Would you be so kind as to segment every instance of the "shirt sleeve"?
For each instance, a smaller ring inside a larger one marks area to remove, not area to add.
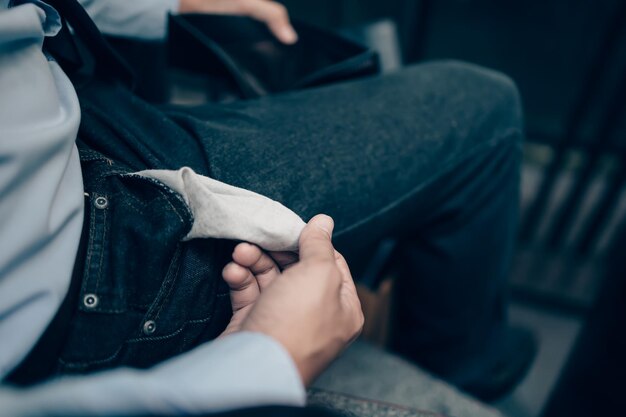
[[[8,9],[4,3],[0,9],[0,378],[4,376],[20,362],[39,338],[58,309],[67,292],[83,225],[83,186],[78,152],[74,143],[80,122],[79,103],[71,83],[56,63],[48,61],[40,48],[45,36],[53,36],[60,26],[58,14],[42,3],[21,5]]]
[[[6,415],[18,417],[46,415],[127,415],[151,413],[156,414],[195,414],[255,406],[274,405],[304,406],[306,400],[305,391],[297,370],[290,356],[282,346],[272,338],[259,333],[241,332],[213,341],[147,370],[122,368],[85,376],[64,377],[29,389],[0,388],[0,402]]]
[[[131,37],[150,40],[156,40],[165,38],[167,31],[167,17],[169,13],[177,12],[179,5],[179,0],[78,0],[82,5],[101,31],[106,34],[118,36]]]

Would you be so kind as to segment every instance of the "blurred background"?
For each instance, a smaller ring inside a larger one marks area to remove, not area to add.
[[[496,404],[506,415],[514,416],[563,415],[576,392],[566,386],[577,385],[580,393],[591,396],[590,385],[601,386],[605,401],[616,401],[607,394],[616,391],[615,381],[602,371],[602,358],[591,359],[595,352],[609,354],[608,341],[597,333],[590,337],[596,349],[581,335],[578,345],[586,345],[581,355],[592,363],[597,372],[594,379],[583,381],[583,375],[588,377],[580,358],[567,361],[582,328],[594,310],[592,329],[606,328],[606,334],[624,331],[624,316],[596,315],[598,293],[605,280],[626,280],[626,270],[619,258],[626,255],[626,247],[620,246],[618,237],[626,222],[626,4],[623,0],[581,1],[549,0],[506,1],[486,0],[319,0],[312,2],[284,0],[293,17],[330,28],[341,29],[380,52],[383,71],[393,71],[404,65],[435,59],[460,59],[502,71],[512,77],[519,87],[524,104],[527,138],[523,176],[522,224],[519,249],[513,266],[511,288],[514,302],[510,311],[512,320],[532,328],[540,338],[540,350],[534,367],[516,391]],[[607,368],[624,362],[606,360]],[[619,259],[611,263],[611,254]],[[623,303],[617,296],[614,302]]]

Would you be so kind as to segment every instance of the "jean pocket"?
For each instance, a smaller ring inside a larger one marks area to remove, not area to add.
[[[189,231],[192,221],[188,210],[157,184],[137,178],[115,175],[110,177],[89,193],[90,206],[85,221],[89,222],[86,252],[78,306],[70,327],[70,333],[61,356],[61,372],[82,372],[119,365],[128,341],[151,332],[152,326],[144,323],[146,315],[163,303],[177,273],[180,254],[180,241]]]

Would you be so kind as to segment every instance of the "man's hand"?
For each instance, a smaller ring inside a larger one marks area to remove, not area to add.
[[[269,0],[180,0],[179,7],[179,13],[200,13],[223,14],[246,16],[250,17],[265,23],[273,34],[282,42],[286,44],[292,44],[296,42],[298,37],[290,22],[287,10],[282,4]]]
[[[223,335],[239,331],[252,331],[267,334],[283,345],[293,358],[305,385],[309,385],[330,363],[334,358],[358,336],[362,328],[364,320],[360,304],[349,269],[344,259],[333,247],[331,241],[333,223],[331,217],[320,215],[312,219],[302,232],[300,239],[300,257],[297,263],[282,254],[285,264],[281,261],[281,266],[287,268],[282,271],[272,258],[257,247],[246,243],[238,245],[233,253],[233,261],[224,268],[223,277],[230,287],[233,317]]]

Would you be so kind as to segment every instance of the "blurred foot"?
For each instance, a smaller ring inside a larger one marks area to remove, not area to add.
[[[511,327],[506,332],[501,347],[492,358],[491,364],[480,377],[470,382],[460,385],[459,388],[482,401],[489,402],[497,400],[510,392],[523,380],[531,366],[537,353],[538,347],[537,339],[531,331],[525,328],[517,327]]]

